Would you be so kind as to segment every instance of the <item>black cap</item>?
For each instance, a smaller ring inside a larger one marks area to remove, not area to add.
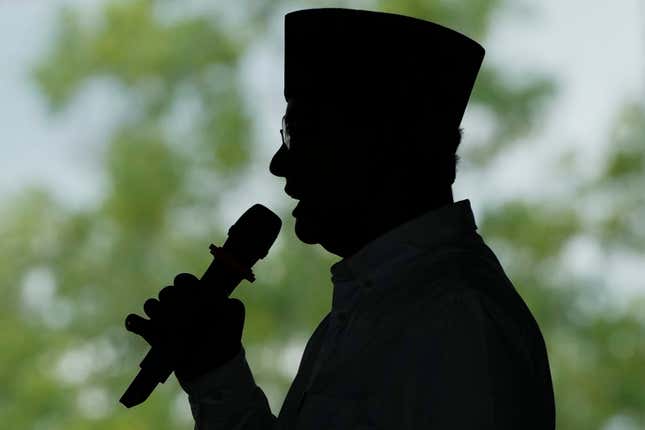
[[[459,127],[486,50],[480,44],[458,32],[432,22],[397,14],[342,8],[318,8],[294,11],[285,15],[285,46],[284,95],[287,100],[294,97],[332,98],[338,100],[364,100],[366,105],[390,106],[396,109],[399,102],[426,116],[431,115],[443,122]]]

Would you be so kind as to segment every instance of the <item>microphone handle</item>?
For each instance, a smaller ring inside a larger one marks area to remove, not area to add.
[[[207,300],[220,300],[229,296],[243,278],[253,282],[255,278],[251,269],[243,266],[226,250],[211,244],[209,249],[215,257],[200,280],[203,288],[210,285],[215,286],[207,289],[208,295]],[[141,369],[120,399],[120,402],[128,408],[144,402],[154,390],[159,383],[164,383],[174,370],[164,354],[156,348],[152,347],[139,365]],[[251,266],[258,260],[254,259]]]

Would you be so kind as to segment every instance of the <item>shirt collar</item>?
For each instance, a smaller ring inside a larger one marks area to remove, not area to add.
[[[429,211],[390,230],[368,243],[356,253],[333,264],[330,269],[333,284],[354,280],[360,283],[369,285],[382,273],[389,270],[398,261],[406,258],[422,250],[435,248],[442,243],[455,239],[465,234],[471,233],[477,229],[469,199],[465,199]]]

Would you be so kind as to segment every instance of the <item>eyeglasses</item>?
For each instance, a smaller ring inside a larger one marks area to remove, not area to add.
[[[280,131],[283,145],[288,149],[292,149],[292,137],[297,130],[298,136],[301,133],[311,134],[311,138],[321,136],[324,132],[322,125],[322,120],[318,118],[314,118],[298,117],[297,121],[293,121],[293,117],[291,117],[292,121],[287,122],[287,115],[285,114],[282,118],[282,127]]]
[[[286,119],[286,115],[282,117],[282,127],[280,130],[281,135],[282,139],[282,143],[288,148],[286,149],[290,149],[290,143],[291,145],[290,138],[290,134],[287,126]]]

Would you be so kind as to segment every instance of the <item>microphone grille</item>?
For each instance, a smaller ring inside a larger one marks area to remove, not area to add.
[[[254,263],[257,259],[264,258],[275,241],[281,229],[282,223],[280,217],[266,207],[260,204],[255,204],[250,208],[229,228],[228,233],[227,245],[230,245],[240,252],[239,257]]]

